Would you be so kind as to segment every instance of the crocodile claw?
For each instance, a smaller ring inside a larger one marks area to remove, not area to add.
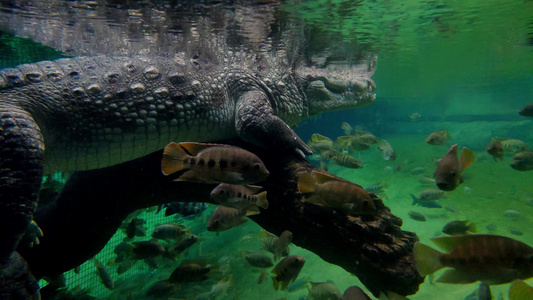
[[[36,245],[39,245],[40,241],[41,240],[38,239],[43,237],[43,232],[34,220],[30,221],[32,222],[27,226],[24,236],[19,244],[30,248]]]

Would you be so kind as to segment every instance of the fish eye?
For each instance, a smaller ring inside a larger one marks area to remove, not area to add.
[[[364,200],[362,203],[362,205],[365,207],[369,205],[367,204],[369,204],[367,200]]]
[[[255,170],[260,170],[260,165],[258,164],[254,164],[253,167]]]

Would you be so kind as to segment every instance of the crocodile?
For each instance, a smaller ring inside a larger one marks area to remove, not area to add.
[[[247,142],[279,152],[294,151],[304,156],[313,153],[291,128],[306,118],[324,112],[368,105],[375,100],[375,83],[370,79],[375,65],[331,68],[319,68],[312,66],[291,67],[285,64],[269,64],[241,53],[228,51],[222,59],[201,51],[191,51],[172,56],[74,57],[23,65],[0,71],[0,249],[0,298],[17,297],[28,298],[37,297],[38,287],[25,262],[16,250],[38,204],[38,194],[43,176],[54,172],[98,169],[139,158],[161,149],[170,141],[185,141],[204,142],[238,137]]]

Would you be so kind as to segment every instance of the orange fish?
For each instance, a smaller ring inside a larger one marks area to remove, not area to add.
[[[438,188],[445,191],[449,191],[453,190],[460,184],[464,181],[461,174],[469,166],[470,166],[474,159],[474,155],[472,151],[464,147],[463,147],[460,160],[458,160],[457,155],[457,144],[451,146],[450,150],[448,152],[441,160],[437,166],[436,170],[434,173],[436,184]]]
[[[426,143],[430,144],[431,145],[443,145],[447,143],[445,142],[451,138],[447,130],[442,130],[444,131],[437,131],[430,134],[426,139]]]
[[[453,283],[469,283],[480,281],[490,284],[498,284],[510,282],[516,279],[525,279],[533,277],[533,262],[531,258],[533,254],[533,248],[522,242],[506,237],[495,235],[477,234],[479,235],[467,234],[432,238],[433,242],[448,253],[442,253],[424,244],[416,243],[414,247],[414,257],[420,274],[424,276],[446,267],[450,268],[436,282]]]
[[[369,194],[360,186],[354,183],[334,177],[329,174],[313,171],[312,175],[307,173],[303,173],[299,176],[298,183],[299,192],[304,194],[309,193],[313,193],[304,201],[322,206],[340,209],[352,214],[373,214],[376,210],[375,204]]]
[[[178,181],[188,181],[210,183],[216,183],[249,184],[264,180],[269,173],[262,161],[254,154],[241,148],[227,145],[213,144],[207,144],[188,142],[182,143],[170,143],[165,147],[162,160],[162,172],[166,175],[172,174],[181,171],[186,171],[175,180]]]

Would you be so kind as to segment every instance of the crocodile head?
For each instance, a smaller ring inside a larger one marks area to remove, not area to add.
[[[303,85],[305,93],[308,99],[309,107],[309,115],[312,115],[325,112],[364,106],[371,104],[375,98],[375,84],[369,77],[374,73],[375,63],[375,58],[370,62],[363,65],[353,66],[331,65],[323,68],[311,67],[300,68],[300,75],[304,80]]]

